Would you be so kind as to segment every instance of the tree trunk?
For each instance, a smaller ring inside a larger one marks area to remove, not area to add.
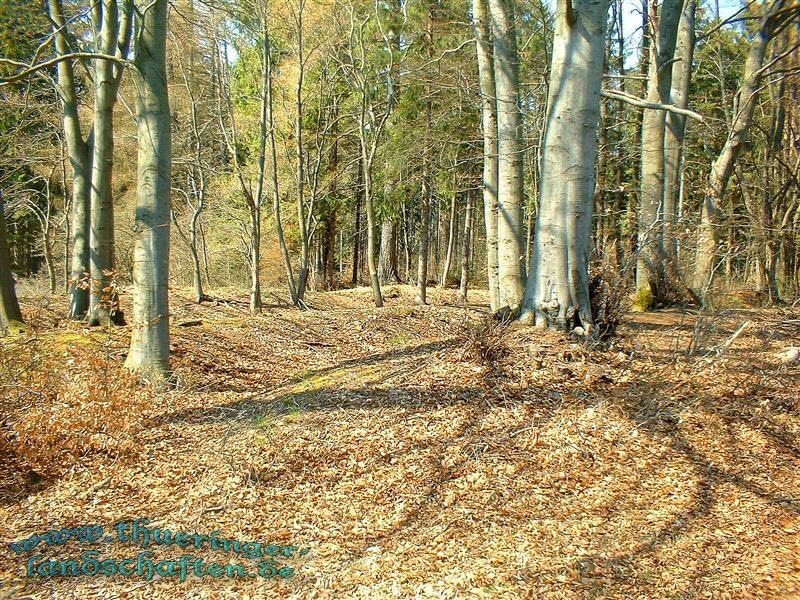
[[[132,325],[130,349],[125,364],[126,368],[139,373],[153,384],[161,383],[169,377],[169,309],[168,292],[169,272],[171,153],[170,112],[166,68],[167,0],[155,0],[152,6],[144,13],[136,49],[134,73],[138,146],[137,163],[137,203],[134,230],[136,235],[134,252]]]
[[[666,114],[664,110],[644,109],[641,138],[641,183],[638,231],[638,252],[636,278],[637,295],[649,299],[662,299],[665,292],[664,286],[665,278],[662,260],[662,243],[664,183],[664,149]],[[655,44],[650,47],[647,101],[669,105],[672,73],[669,63],[673,60],[683,0],[663,0],[658,11]],[[650,10],[651,18],[655,16],[656,6],[653,0]]]
[[[122,314],[119,309],[117,296],[112,279],[114,267],[114,212],[112,187],[114,139],[114,107],[116,102],[117,90],[114,62],[107,60],[94,60],[94,83],[95,95],[93,132],[94,136],[91,177],[89,246],[91,284],[89,324],[94,325],[108,325],[121,322]],[[102,23],[98,32],[98,52],[109,55],[114,55],[120,23],[117,0],[102,0]]]
[[[455,243],[456,226],[457,222],[456,207],[457,193],[454,192],[450,205],[446,252],[440,280],[440,287],[446,287],[447,285],[452,262],[453,251]]]
[[[329,210],[325,222],[325,236],[324,249],[325,247],[324,262],[325,283],[327,291],[332,291],[336,288],[335,279],[335,265],[337,220],[337,210]]]
[[[720,215],[722,202],[726,188],[736,162],[742,151],[751,122],[760,89],[763,63],[769,43],[784,22],[793,15],[783,9],[789,0],[772,0],[766,10],[748,53],[739,89],[736,95],[735,104],[738,108],[734,116],[729,133],[722,149],[712,165],[704,196],[695,257],[695,266],[692,284],[697,295],[703,298],[711,282],[714,272],[719,236]]]
[[[427,304],[427,283],[429,256],[429,237],[431,210],[431,192],[429,178],[429,167],[426,159],[424,159],[422,185],[422,212],[420,225],[417,280],[417,287],[415,301],[418,304]]]
[[[72,60],[58,62],[58,93],[62,104],[64,137],[73,177],[71,243],[72,247],[69,280],[69,298],[68,319],[80,320],[86,317],[89,306],[89,220],[92,143],[92,134],[86,142],[82,135],[78,110],[78,101]],[[54,42],[57,54],[63,56],[70,52],[61,0],[48,0],[48,11],[54,27]]]
[[[4,333],[14,322],[18,325],[24,323],[16,294],[7,238],[7,233],[4,210],[4,204],[2,195],[0,192],[0,330]]]
[[[664,201],[663,246],[666,260],[677,261],[677,240],[675,233],[678,217],[678,209],[681,179],[681,169],[687,116],[671,112],[666,115],[664,181]],[[695,0],[686,0],[680,20],[674,57],[676,61],[672,66],[671,103],[680,108],[687,109],[695,40],[695,18],[696,4]]]
[[[250,313],[255,315],[261,313],[262,309],[262,304],[260,282],[261,218],[260,206],[258,206],[258,200],[254,200],[254,204],[250,208],[250,254],[249,259],[251,270],[251,279],[249,305]]]
[[[367,221],[367,266],[370,278],[374,303],[377,309],[383,307],[383,302],[378,275],[376,261],[375,226],[375,221],[373,201],[371,165],[364,153],[367,151],[364,149],[362,153],[364,163],[364,189],[365,205]]]
[[[381,239],[379,255],[379,278],[382,283],[395,282],[399,282],[399,278],[397,270],[397,225],[393,220],[388,218],[383,221],[381,229]]]
[[[360,161],[356,161],[357,177],[354,198],[354,224],[353,247],[352,284],[356,287],[359,283],[360,248],[361,212],[361,199],[363,192],[363,172]]]
[[[303,144],[303,107],[302,88],[304,79],[305,65],[303,54],[302,18],[304,2],[301,0],[297,13],[297,52],[298,74],[295,92],[295,120],[294,127],[296,170],[296,197],[298,222],[301,248],[299,269],[296,290],[296,304],[302,305],[309,275],[310,247],[310,236],[305,211],[304,187],[305,183],[304,164],[305,158]]]
[[[432,136],[432,87],[429,79],[426,88],[426,119],[423,155],[422,160],[422,210],[420,226],[417,277],[415,304],[427,305],[427,285],[429,261],[431,207],[433,194],[430,169]],[[432,4],[428,10],[426,46],[428,59],[431,60],[433,51]]]
[[[497,106],[498,146],[498,264],[500,308],[518,309],[522,297],[524,281],[524,255],[522,233],[523,169],[522,117],[519,106],[518,57],[515,32],[514,16],[510,0],[489,0],[488,4],[494,41],[494,66]]]
[[[275,224],[276,234],[286,274],[291,301],[295,306],[298,302],[298,295],[295,283],[291,260],[285,238],[281,220],[280,199],[274,115],[274,102],[271,51],[271,44],[266,13],[263,17],[263,44],[262,65],[263,73],[262,90],[267,91],[263,97],[265,101],[262,105],[262,121],[268,128],[268,133],[270,153],[270,167],[272,180],[273,210],[273,217]]]
[[[593,325],[588,286],[588,265],[591,242],[592,206],[595,183],[594,169],[597,152],[597,135],[604,54],[605,30],[608,1],[579,0],[574,2],[560,0],[557,6],[546,129],[543,141],[539,206],[536,220],[533,255],[520,317],[523,322],[549,328],[590,334]]]
[[[461,255],[461,270],[460,283],[458,295],[459,303],[467,304],[468,283],[469,279],[469,263],[471,243],[472,223],[472,211],[473,201],[471,192],[467,192],[467,200],[464,223],[464,231],[462,240]]]
[[[498,281],[499,277],[497,234],[499,205],[498,200],[497,109],[493,55],[489,21],[487,15],[486,0],[473,0],[473,14],[477,53],[480,90],[483,139],[483,189],[484,215],[487,255],[487,267],[490,309],[494,312],[500,308]]]

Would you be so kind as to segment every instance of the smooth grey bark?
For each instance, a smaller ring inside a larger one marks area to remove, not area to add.
[[[590,335],[593,326],[588,285],[588,266],[591,241],[592,207],[594,193],[601,83],[603,70],[606,20],[609,0],[560,0],[557,5],[546,124],[542,150],[540,190],[531,263],[520,316],[522,322],[552,329],[574,331]]]
[[[427,158],[425,156],[423,166],[422,188],[421,192],[422,198],[422,208],[419,237],[419,246],[416,290],[415,299],[415,303],[423,305],[427,303],[427,278],[429,262],[430,229],[431,207],[431,199],[432,193],[430,185],[430,179],[429,166]]]
[[[483,177],[482,182],[489,296],[490,310],[495,311],[500,308],[498,281],[499,277],[497,237],[498,215],[499,210],[497,193],[498,189],[497,120],[497,110],[493,52],[489,21],[487,14],[486,0],[473,0],[473,20],[476,42],[481,107],[483,142]]]
[[[298,305],[298,296],[291,260],[286,242],[281,219],[276,137],[275,135],[273,82],[271,52],[271,41],[266,21],[264,25],[264,46],[262,58],[262,65],[265,75],[264,88],[266,92],[266,125],[268,133],[270,156],[270,169],[272,181],[273,209],[273,217],[275,224],[276,234],[287,278],[287,283],[293,305]]]
[[[353,201],[354,207],[354,228],[352,258],[352,276],[351,281],[352,285],[357,286],[359,282],[360,248],[361,248],[360,234],[361,230],[361,199],[363,192],[363,170],[359,161],[355,163],[356,169],[356,179],[355,192]]]
[[[422,160],[422,176],[421,193],[422,207],[420,227],[415,304],[427,305],[427,287],[430,247],[430,230],[431,212],[433,195],[431,177],[431,159],[430,155],[432,140],[432,86],[429,78],[426,87],[426,119],[423,155]],[[426,36],[426,48],[428,60],[432,60],[433,52],[433,6],[429,5]]]
[[[110,60],[96,59],[93,71],[95,89],[91,173],[89,255],[91,285],[90,292],[89,325],[122,323],[122,314],[118,306],[118,298],[112,282],[114,263],[114,215],[112,181],[113,177],[114,125],[113,113],[122,74],[122,68]],[[121,12],[117,0],[102,0],[98,5],[100,22],[95,22],[97,49],[101,54],[124,56],[127,52],[131,36],[133,4],[132,0],[123,0]]]
[[[300,0],[297,12],[297,53],[298,75],[295,93],[295,129],[294,133],[296,160],[296,194],[298,222],[300,233],[300,260],[296,291],[298,304],[302,305],[309,273],[310,245],[310,230],[305,208],[304,191],[305,178],[304,171],[304,164],[305,158],[302,139],[303,133],[303,103],[302,90],[305,72],[305,60],[303,54],[303,31],[302,33],[304,1]]]
[[[522,117],[519,105],[519,65],[512,0],[488,0],[494,46],[494,69],[497,104],[498,174],[498,215],[497,228],[498,250],[498,284],[500,308],[518,309],[522,298],[524,281],[524,243],[522,237],[523,167]]]
[[[7,238],[7,233],[2,193],[0,193],[0,333],[4,333],[13,324],[19,325],[23,323],[23,319],[16,294]]]
[[[791,0],[772,0],[767,8],[748,52],[740,85],[733,104],[737,109],[733,116],[728,136],[719,154],[712,164],[703,200],[695,257],[695,265],[692,283],[696,293],[702,298],[710,285],[713,276],[719,239],[719,233],[721,206],[727,185],[737,160],[743,149],[751,122],[760,89],[765,57],[769,43],[782,29],[788,20],[795,16],[785,9]]]
[[[675,228],[677,224],[683,150],[687,116],[669,111],[666,115],[666,125],[664,147],[664,194],[663,243],[664,253],[667,260],[677,260],[677,239],[675,235]],[[696,0],[686,0],[680,19],[674,56],[676,62],[672,64],[671,102],[679,108],[688,109],[688,101],[695,41],[695,22]]]
[[[374,303],[377,309],[383,307],[383,301],[377,269],[376,260],[375,225],[372,172],[377,139],[373,140],[373,144],[368,148],[364,133],[365,121],[365,111],[362,107],[361,133],[360,137],[361,143],[364,189],[365,207],[367,222],[367,242],[366,255],[367,267],[370,279]],[[365,89],[364,94],[368,93]]]
[[[72,173],[73,187],[72,191],[71,232],[71,257],[69,278],[69,299],[68,318],[74,320],[81,320],[86,316],[89,306],[89,221],[92,143],[91,133],[84,140],[78,110],[78,101],[73,62],[65,60],[57,64],[57,91],[62,105],[64,138]],[[56,55],[63,56],[70,53],[70,49],[62,4],[62,0],[48,0],[47,7],[53,26]]]
[[[663,290],[664,268],[662,261],[662,242],[664,183],[664,152],[666,112],[662,110],[644,109],[641,132],[641,162],[640,205],[638,227],[638,251],[636,275],[636,290],[648,297],[658,297]],[[678,27],[682,11],[683,0],[663,0],[656,13],[656,6],[653,0],[650,10],[651,18],[657,18],[657,26],[649,52],[649,70],[647,86],[647,102],[670,105],[672,70],[670,63],[674,58]]]
[[[730,130],[720,153],[712,164],[704,196],[695,254],[695,265],[692,285],[702,298],[712,279],[719,240],[719,225],[722,200],[734,167],[743,149],[758,98],[766,53],[770,42],[781,30],[783,26],[794,15],[789,11],[784,10],[789,0],[772,0],[762,18],[747,56],[741,81],[733,105],[738,108],[732,118]]]
[[[133,270],[133,301],[131,343],[125,367],[140,374],[154,384],[164,382],[169,376],[169,310],[168,287],[169,270],[171,191],[171,146],[170,113],[166,68],[167,0],[154,0],[144,12],[136,47],[134,78],[136,99],[137,143],[137,201],[134,226],[135,240]]]
[[[457,221],[456,209],[457,193],[454,193],[450,205],[445,259],[442,269],[440,280],[440,287],[446,287],[450,273],[455,242]]]
[[[469,276],[469,270],[470,252],[472,240],[472,223],[473,201],[472,194],[468,191],[466,201],[466,205],[464,223],[464,229],[461,247],[461,269],[459,290],[457,298],[459,302],[466,304],[467,299]]]
[[[250,297],[249,306],[251,314],[259,314],[262,309],[262,303],[260,282],[261,260],[261,227],[262,223],[261,212],[264,193],[264,185],[266,161],[267,125],[269,102],[270,70],[269,35],[266,14],[262,18],[261,83],[259,96],[260,102],[259,123],[258,170],[255,195],[250,198],[249,206],[251,235],[250,250],[251,276]]]

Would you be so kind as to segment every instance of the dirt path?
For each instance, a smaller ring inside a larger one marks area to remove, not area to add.
[[[452,291],[432,290],[433,307],[414,307],[410,289],[399,287],[382,312],[368,307],[368,289],[318,295],[311,302],[321,310],[302,312],[276,305],[252,319],[240,303],[196,306],[176,295],[173,344],[179,387],[161,398],[136,439],[142,448],[135,461],[119,462],[94,454],[55,478],[32,482],[10,468],[0,493],[0,541],[12,541],[52,528],[150,518],[151,526],[309,548],[308,555],[281,560],[297,570],[291,579],[174,578],[94,577],[23,578],[27,557],[0,549],[0,597],[115,598],[602,598],[800,597],[800,367],[782,365],[774,354],[797,339],[796,312],[736,311],[714,321],[674,311],[634,316],[611,348],[589,350],[562,337],[524,328],[482,330],[482,306],[456,307]],[[55,324],[61,307],[30,300],[24,303],[45,336],[83,335]],[[45,558],[75,558],[90,546],[74,543],[40,551]],[[220,550],[198,550],[194,555],[230,564],[258,563]],[[103,341],[103,351],[119,357],[126,347],[126,332],[122,329]],[[129,558],[141,551],[120,542],[104,547],[102,557]],[[173,546],[155,548],[153,560],[178,559],[185,551]],[[750,323],[728,347],[724,344],[745,321]]]

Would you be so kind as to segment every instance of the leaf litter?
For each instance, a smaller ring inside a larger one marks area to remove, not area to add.
[[[631,316],[611,344],[591,347],[562,335],[489,321],[478,290],[467,307],[456,305],[452,290],[430,290],[431,306],[414,306],[412,288],[397,286],[383,310],[370,308],[367,288],[313,295],[309,312],[274,305],[252,318],[240,302],[195,305],[175,293],[172,337],[177,386],[144,408],[135,461],[92,452],[59,473],[34,483],[24,476],[28,466],[5,451],[0,491],[0,541],[10,542],[47,529],[147,517],[158,527],[310,548],[306,556],[286,560],[298,573],[288,580],[199,579],[99,577],[25,578],[25,558],[3,549],[0,598],[740,598],[800,598],[800,366],[780,361],[780,352],[799,337],[797,310],[741,310],[709,318],[679,309]],[[66,335],[94,335],[59,321],[61,306],[23,299],[34,336],[55,341]],[[126,352],[129,330],[118,328],[96,343],[99,351],[118,358]],[[89,547],[74,544],[41,550],[45,558],[74,558]],[[248,559],[209,550],[196,555],[220,563],[245,564]],[[136,555],[133,545],[110,544],[102,557],[125,558]],[[155,548],[153,560],[179,558],[181,549]],[[5,402],[3,418],[8,424],[25,417]],[[751,324],[726,345],[745,321]]]

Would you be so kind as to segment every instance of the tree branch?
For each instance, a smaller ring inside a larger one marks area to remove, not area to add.
[[[77,53],[64,54],[43,62],[35,64],[28,64],[0,57],[0,64],[10,65],[16,67],[23,67],[23,70],[13,75],[5,77],[0,77],[0,86],[7,85],[26,78],[40,70],[47,69],[59,63],[67,60],[82,59],[92,59],[109,60],[124,66],[129,66],[133,64],[129,61],[117,56],[99,53],[85,52],[75,52]]]
[[[695,112],[688,109],[683,109],[670,104],[664,104],[649,102],[623,92],[607,90],[601,90],[601,96],[611,99],[619,100],[637,107],[649,109],[662,110],[685,116],[699,121],[704,122],[703,116]]]

